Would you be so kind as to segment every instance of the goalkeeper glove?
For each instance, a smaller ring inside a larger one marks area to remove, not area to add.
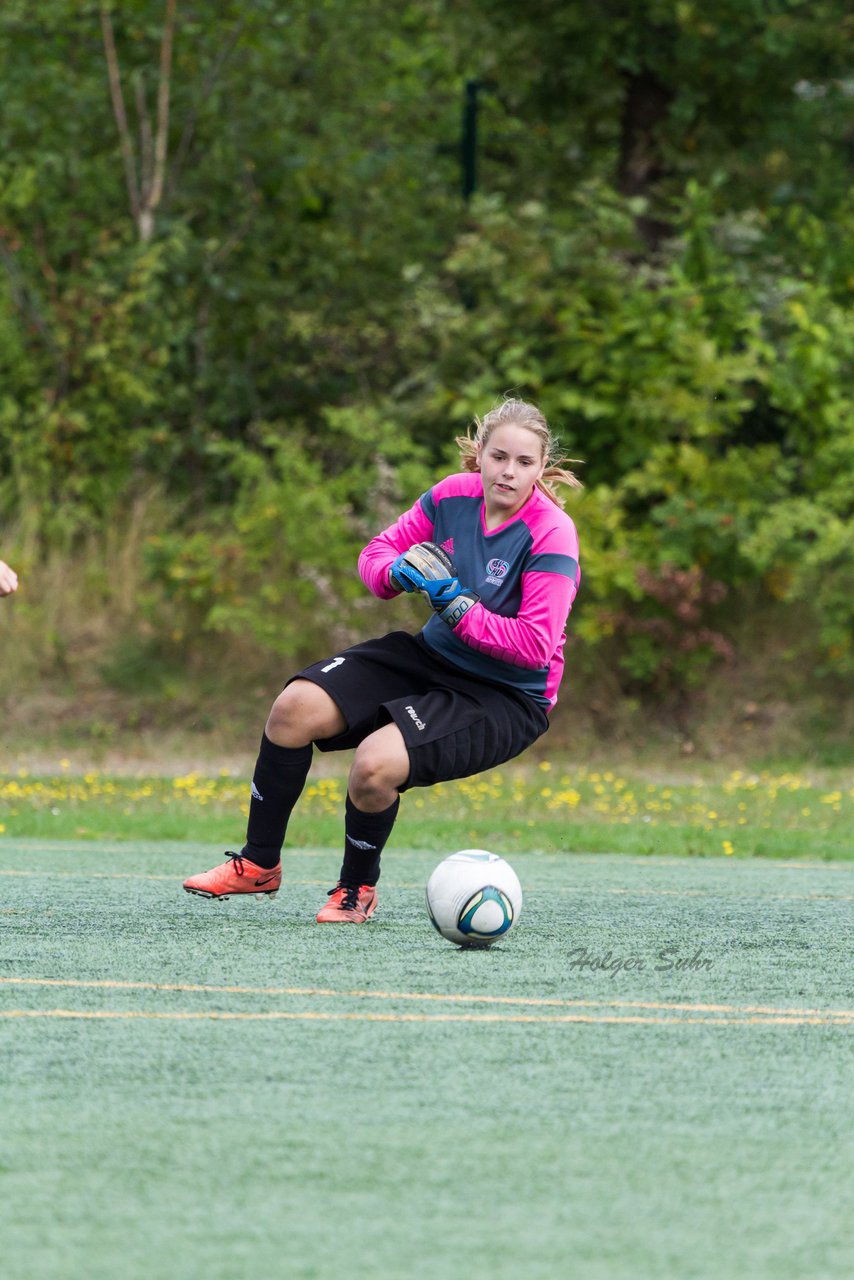
[[[477,594],[462,587],[456,573],[455,567],[449,556],[436,544],[425,542],[414,546],[397,557],[390,567],[390,579],[393,586],[406,591],[421,591],[441,619],[453,629],[465,614],[480,598]]]
[[[472,606],[480,601],[480,597],[475,592],[462,588],[458,578],[454,577],[441,582],[430,583],[424,592],[438,617],[449,626],[454,629]]]
[[[430,542],[425,542],[413,546],[396,558],[390,567],[390,582],[395,588],[410,592],[424,589],[428,581],[446,580],[455,574],[454,565],[442,548]]]

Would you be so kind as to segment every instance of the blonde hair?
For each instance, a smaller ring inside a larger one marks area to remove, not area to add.
[[[478,470],[477,449],[485,446],[496,426],[517,425],[532,431],[540,440],[543,458],[546,464],[542,477],[536,482],[536,487],[558,506],[563,506],[563,500],[554,487],[561,484],[574,488],[582,488],[582,483],[574,473],[566,468],[565,464],[579,461],[561,456],[558,439],[552,431],[543,413],[534,405],[518,399],[508,398],[487,413],[482,420],[475,417],[475,433],[455,438],[460,451],[462,470],[474,472]]]

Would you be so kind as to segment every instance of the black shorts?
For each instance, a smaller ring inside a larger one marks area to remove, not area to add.
[[[402,790],[468,776],[496,766],[520,754],[549,727],[544,707],[513,689],[469,676],[435,654],[420,637],[399,631],[354,646],[302,670],[291,679],[306,679],[322,687],[338,705],[348,725],[341,735],[317,741],[316,745],[325,752],[355,747],[376,729],[393,721],[400,729],[410,757],[410,774]]]

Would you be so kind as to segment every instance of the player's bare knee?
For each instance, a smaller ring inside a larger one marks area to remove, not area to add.
[[[351,798],[358,808],[368,811],[376,810],[383,802],[392,803],[386,799],[390,789],[390,772],[386,762],[380,753],[362,744],[356,753],[350,773],[348,787]]]
[[[370,812],[390,805],[408,776],[408,756],[400,750],[397,743],[388,741],[381,732],[364,740],[357,749],[350,772],[348,787],[351,798],[357,807]]]
[[[306,680],[295,680],[284,689],[272,706],[265,731],[270,740],[280,745],[294,747],[307,745],[314,740],[334,736],[346,727],[342,714],[330,696],[318,686]]]
[[[266,725],[265,731],[269,739],[282,745],[308,745],[306,744],[293,744],[283,741],[292,737],[299,724],[298,707],[299,700],[292,692],[294,686],[288,686],[276,699],[270,711]]]

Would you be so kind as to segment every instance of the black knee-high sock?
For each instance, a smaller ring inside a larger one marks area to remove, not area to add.
[[[391,833],[398,812],[400,801],[399,796],[387,809],[380,812],[370,813],[359,810],[353,803],[348,793],[345,808],[345,850],[340,875],[341,882],[350,885],[375,885],[379,879],[381,852]]]
[[[290,814],[303,789],[312,759],[312,745],[294,748],[282,747],[269,740],[265,733],[262,738],[253,778],[246,841],[241,853],[261,867],[273,867],[278,864]]]

